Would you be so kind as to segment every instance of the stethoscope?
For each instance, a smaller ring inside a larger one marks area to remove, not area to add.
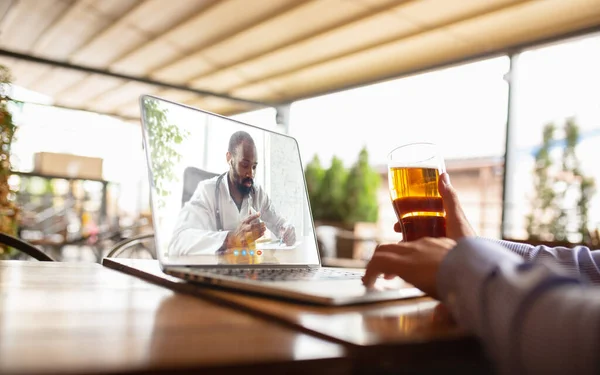
[[[223,230],[223,226],[221,216],[220,207],[220,203],[219,199],[220,195],[220,185],[223,179],[227,174],[229,172],[225,172],[220,175],[219,176],[216,183],[215,192],[215,205],[216,209],[215,212],[215,216],[217,228],[218,232]],[[255,192],[254,187],[252,187],[252,191],[251,194]]]

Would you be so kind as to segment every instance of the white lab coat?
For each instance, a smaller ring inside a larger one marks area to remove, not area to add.
[[[236,229],[242,220],[249,215],[250,207],[261,214],[260,218],[271,232],[278,236],[281,228],[288,224],[286,220],[277,214],[268,196],[260,186],[254,185],[254,192],[245,197],[239,210],[231,197],[227,180],[228,176],[224,175],[219,185],[219,203],[221,219],[223,227],[222,231],[217,231],[215,196],[215,190],[218,176],[200,182],[197,187],[192,197],[182,208],[179,213],[169,248],[169,255],[174,256],[208,254],[214,254],[223,244],[228,232]]]

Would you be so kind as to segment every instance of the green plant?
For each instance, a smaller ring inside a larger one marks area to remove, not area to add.
[[[578,220],[577,232],[581,235],[581,241],[587,243],[590,239],[590,233],[588,229],[589,217],[589,205],[592,197],[595,192],[595,180],[591,177],[585,176],[581,168],[581,164],[576,153],[576,147],[579,142],[580,137],[579,128],[574,119],[569,117],[564,125],[566,145],[563,154],[562,161],[563,175],[576,184],[575,190],[578,196],[576,203],[576,216]],[[565,200],[566,190],[561,197]]]
[[[531,200],[532,211],[526,218],[527,224],[526,228],[530,239],[539,240],[546,233],[550,232],[549,224],[555,220],[557,209],[555,201],[555,192],[553,188],[550,173],[550,168],[553,163],[550,153],[554,139],[555,125],[551,123],[543,127],[542,144],[535,156],[534,178],[533,176],[535,196]]]
[[[148,131],[152,164],[154,186],[157,192],[159,205],[164,207],[166,198],[170,193],[170,184],[180,179],[173,171],[173,165],[181,160],[182,156],[176,151],[176,145],[180,144],[189,134],[175,125],[168,123],[168,110],[165,108],[160,108],[158,102],[151,98],[146,98],[144,103],[148,125]]]
[[[345,211],[344,213],[344,208],[346,196],[346,186],[348,172],[344,167],[342,162],[338,157],[334,156],[332,159],[330,167],[326,171],[323,178],[323,181],[318,191],[319,199],[322,209],[322,214],[321,219],[324,220],[336,222],[343,222]]]
[[[321,185],[322,185],[325,173],[325,170],[322,166],[319,158],[316,154],[311,161],[307,165],[305,169],[305,176],[309,199],[314,220],[318,220],[322,219],[323,209],[320,194]]]
[[[370,167],[367,149],[363,148],[360,152],[357,161],[349,170],[344,167],[342,162],[337,156],[333,157],[329,168],[323,169],[318,156],[314,156],[311,162],[306,165],[305,172],[308,192],[314,219],[320,221],[335,222],[351,228],[356,222],[376,222],[378,218],[378,204],[377,193],[380,183],[380,176]]]
[[[527,217],[527,231],[530,239],[546,241],[570,241],[569,234],[574,232],[571,227],[576,226],[576,232],[580,237],[582,243],[589,240],[588,224],[589,220],[589,205],[592,197],[595,192],[595,183],[594,179],[583,174],[576,150],[580,137],[578,126],[573,118],[568,118],[562,128],[564,132],[564,146],[561,150],[560,158],[551,153],[556,142],[555,135],[557,127],[553,124],[548,124],[544,127],[542,145],[535,155],[534,184],[535,195],[531,201],[532,211]]]
[[[380,178],[378,174],[369,164],[368,152],[365,146],[359,153],[358,161],[350,168],[346,186],[346,196],[344,202],[344,213],[345,211],[344,221],[348,224],[353,224],[357,222],[377,222],[378,216],[378,204],[377,193],[380,183]]]
[[[8,94],[11,82],[11,74],[7,67],[0,65],[0,232],[15,236],[18,231],[19,210],[14,201],[14,193],[11,189],[8,180],[12,172],[11,158],[11,149],[17,127],[13,120],[12,115],[8,108],[9,104],[13,102],[10,98]],[[10,257],[12,253],[12,249],[0,244],[0,257]]]

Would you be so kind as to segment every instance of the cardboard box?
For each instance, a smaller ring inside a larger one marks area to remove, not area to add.
[[[66,154],[43,152],[34,154],[34,171],[39,174],[51,176],[90,179],[102,180],[103,176],[103,160],[99,158],[88,157]]]

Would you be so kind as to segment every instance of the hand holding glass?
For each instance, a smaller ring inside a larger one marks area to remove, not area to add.
[[[279,240],[279,244],[282,245],[290,246],[294,244],[296,242],[295,229],[293,225],[289,223],[286,223],[280,227]]]
[[[435,144],[429,143],[412,143],[395,148],[388,156],[388,176],[390,193],[394,208],[403,233],[403,241],[413,241],[423,237],[446,237],[446,223],[443,202],[438,190],[439,177],[445,170],[444,160]]]

